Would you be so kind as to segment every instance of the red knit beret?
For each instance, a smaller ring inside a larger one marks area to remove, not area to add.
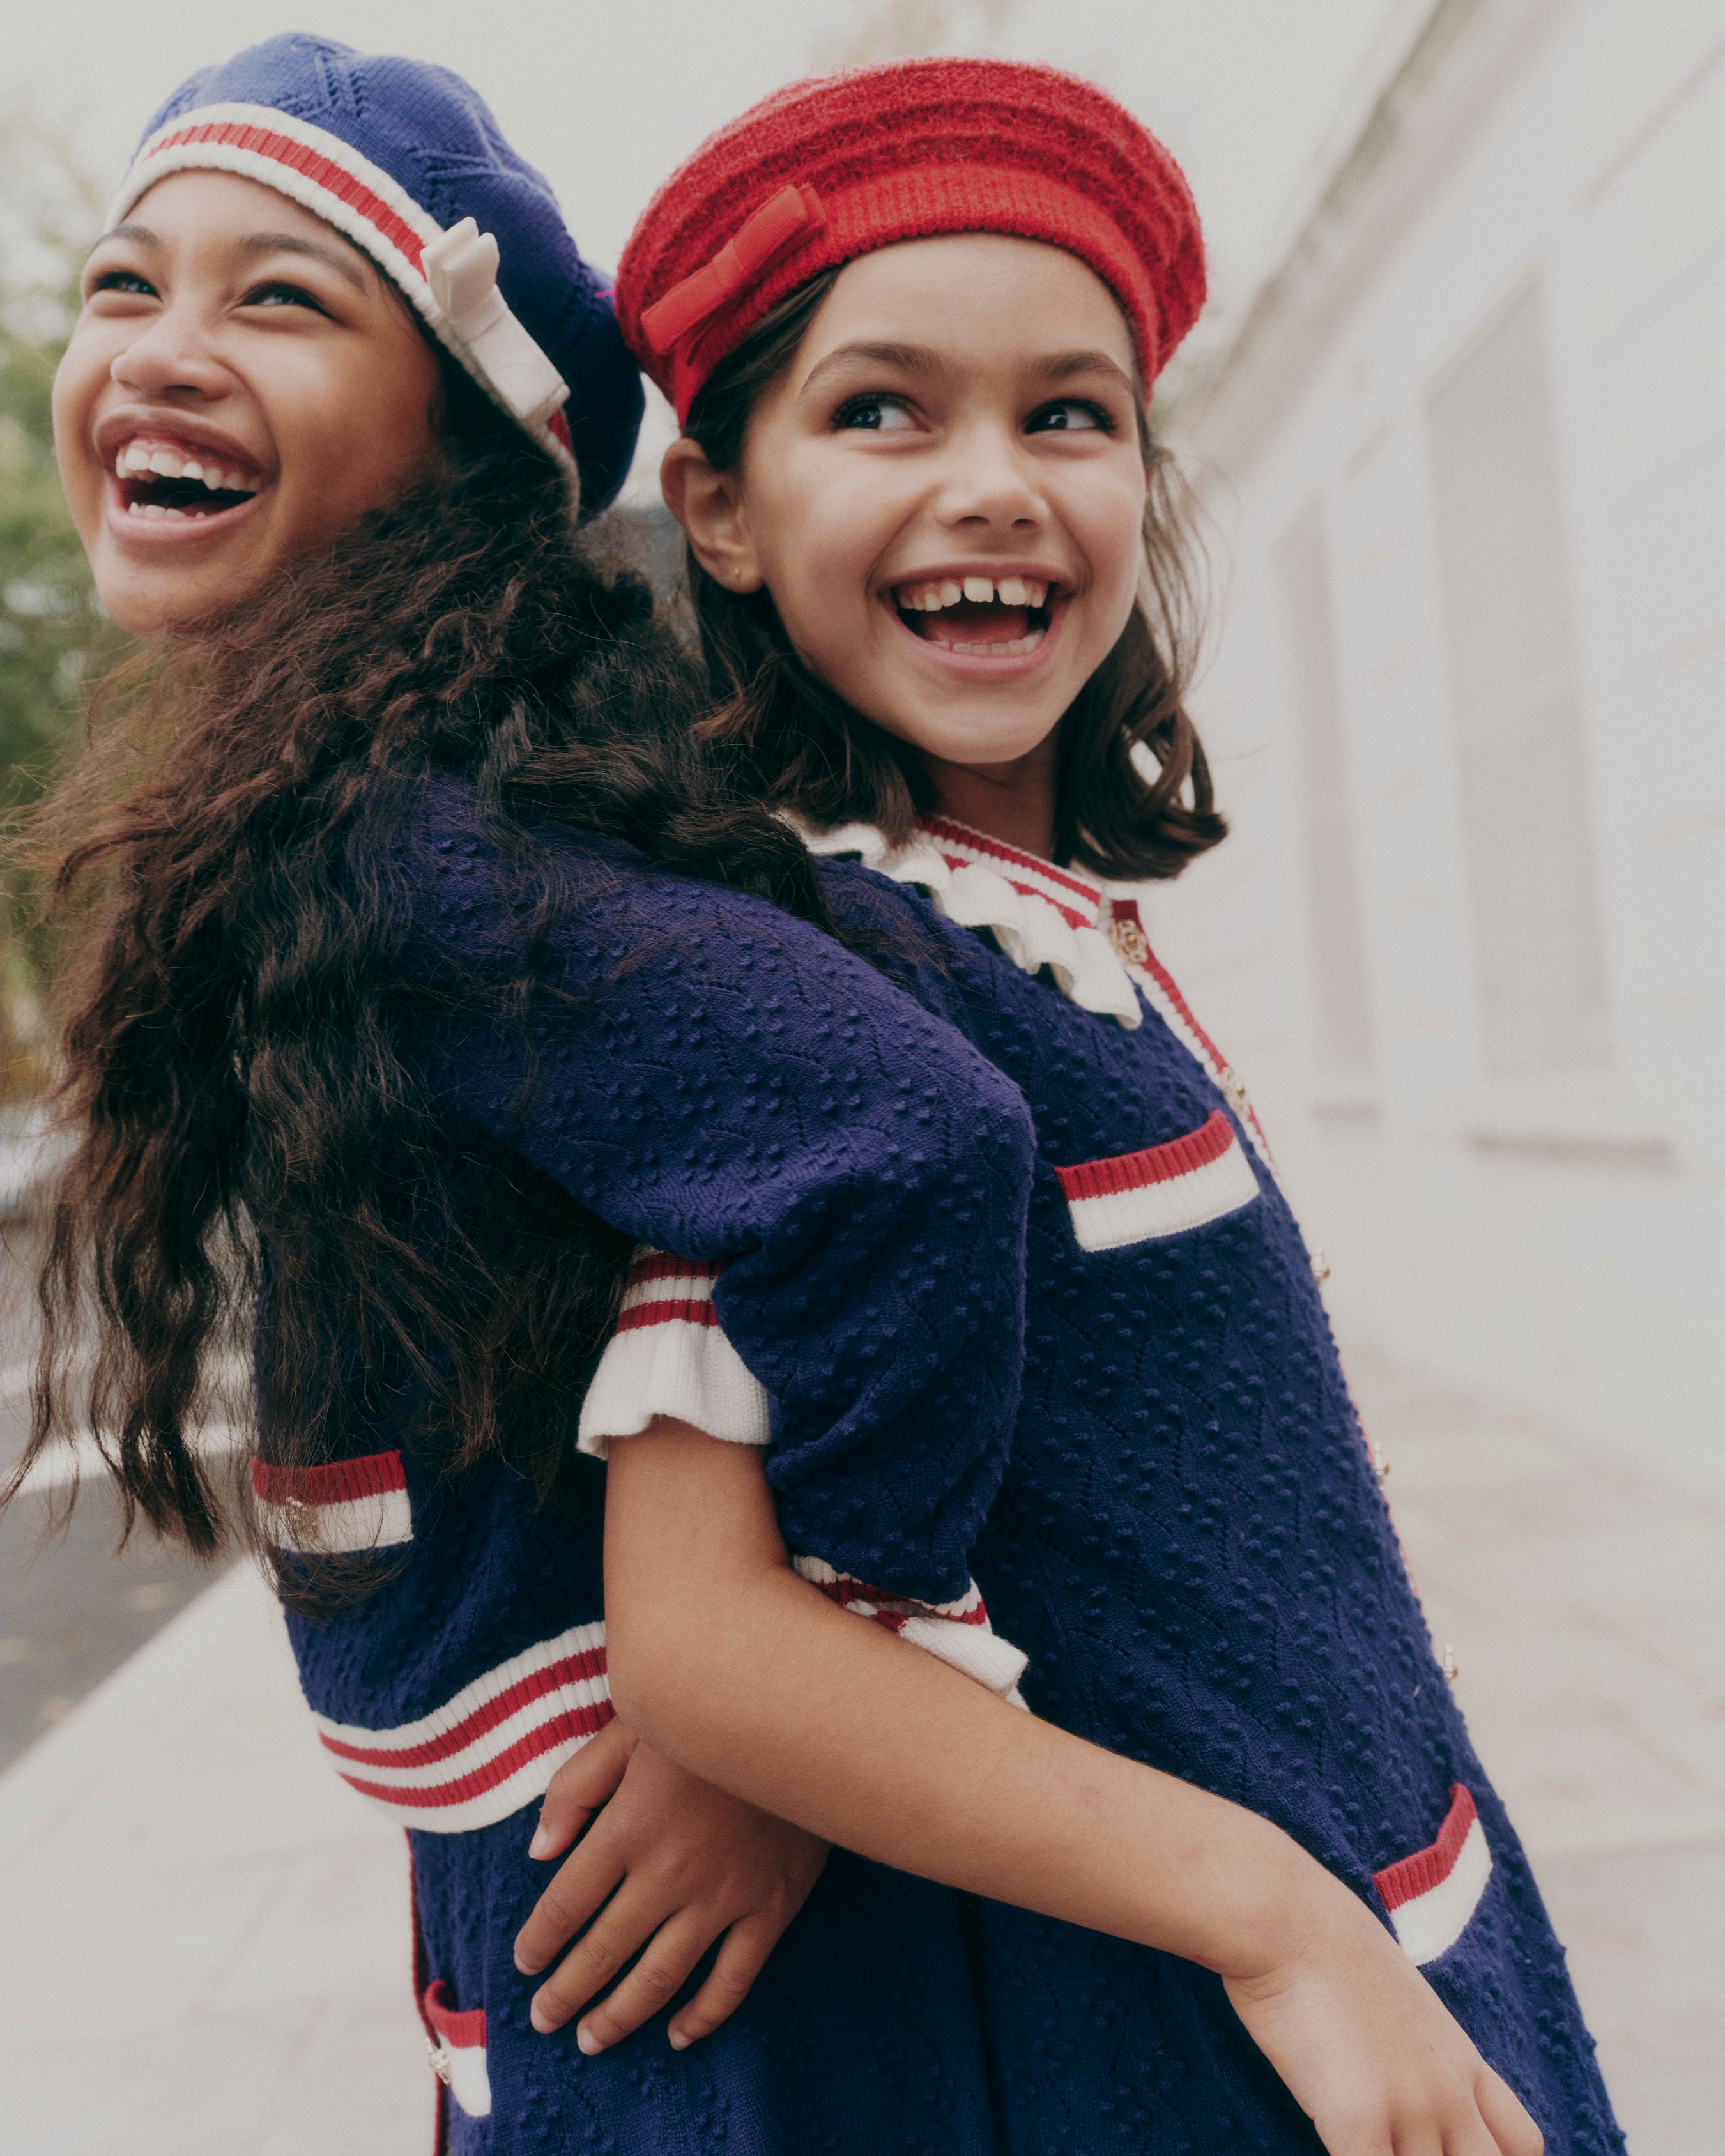
[[[619,321],[631,349],[685,420],[694,397],[716,365],[778,301],[822,270],[900,242],[942,234],[988,231],[1047,242],[1077,255],[1110,287],[1133,328],[1146,385],[1153,380],[1194,321],[1205,293],[1199,219],[1183,175],[1170,153],[1119,105],[1093,85],[1048,67],[985,59],[935,58],[863,69],[788,85],[710,137],[659,191],[629,238],[614,291]]]

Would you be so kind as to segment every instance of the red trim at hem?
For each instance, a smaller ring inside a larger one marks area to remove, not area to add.
[[[483,1767],[449,1782],[422,1788],[403,1787],[372,1782],[344,1771],[342,1776],[357,1792],[392,1806],[416,1810],[433,1810],[448,1808],[488,1794],[535,1758],[567,1738],[591,1737],[615,1717],[609,1699],[553,1717],[526,1734]]]
[[[532,1672],[471,1711],[446,1732],[413,1746],[393,1749],[381,1743],[368,1746],[321,1733],[321,1743],[335,1756],[372,1767],[406,1768],[429,1764],[455,1755],[528,1704],[568,1685],[605,1676],[607,1669],[606,1649],[601,1645]],[[389,1732],[377,1732],[380,1740]]]

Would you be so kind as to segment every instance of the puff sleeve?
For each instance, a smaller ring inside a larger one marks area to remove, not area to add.
[[[470,815],[444,812],[406,826],[393,843],[410,893],[414,964],[440,988],[435,1015],[414,1021],[410,1059],[454,1125],[506,1143],[595,1214],[669,1260],[636,1267],[617,1344],[655,1328],[629,1317],[649,1301],[673,1309],[681,1327],[723,1342],[718,1376],[680,1395],[669,1365],[647,1415],[588,1414],[592,1450],[661,1411],[747,1442],[771,1439],[768,1475],[798,1568],[839,1599],[915,1636],[925,1625],[979,1644],[988,1637],[968,1556],[1004,1471],[1016,1414],[1023,1358],[1025,1226],[1032,1165],[1031,1122],[1021,1094],[952,1026],[831,939],[764,903],[670,874],[615,848],[567,864],[581,897],[552,917]],[[533,985],[513,1024],[450,981],[506,983],[530,960]],[[960,1664],[1008,1691],[1022,1661],[997,1640]]]

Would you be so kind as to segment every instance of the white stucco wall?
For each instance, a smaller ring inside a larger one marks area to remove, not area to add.
[[[1396,99],[1376,158],[1360,158],[1313,214],[1278,286],[1231,358],[1183,406],[1178,443],[1214,515],[1226,592],[1212,665],[1196,704],[1235,834],[1154,906],[1157,941],[1257,1095],[1313,1237],[1329,1251],[1332,1306],[1348,1331],[1603,1436],[1725,1475],[1725,28],[1716,0],[1485,2]],[[1431,467],[1430,392],[1532,280],[1542,288],[1589,824],[1605,961],[1607,1059],[1599,1068],[1492,1076],[1486,1049]],[[1328,539],[1337,675],[1373,1042],[1366,1065],[1337,1075],[1316,1014],[1311,832],[1299,809],[1301,722],[1274,550],[1316,502]]]

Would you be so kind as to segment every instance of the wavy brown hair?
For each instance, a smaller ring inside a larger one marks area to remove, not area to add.
[[[1141,395],[1137,418],[1148,482],[1142,596],[1118,640],[1060,720],[1055,802],[1055,856],[1117,879],[1171,878],[1226,834],[1202,745],[1185,706],[1201,631],[1192,504],[1173,458],[1153,440]],[[851,709],[799,661],[766,591],[739,595],[708,574],[688,549],[688,581],[701,652],[719,709],[705,730],[737,761],[743,783],[772,804],[824,828],[856,820],[876,825],[896,844],[907,838],[917,816],[937,806],[933,784],[915,751]],[[742,458],[750,418],[761,397],[788,366],[840,270],[824,270],[783,301],[717,366],[695,399],[685,427],[716,470],[732,470]]]
[[[49,811],[64,963],[62,1111],[77,1145],[54,1201],[39,1290],[44,1332],[30,1440],[10,1491],[47,1446],[86,1419],[121,1491],[126,1515],[208,1553],[237,1514],[193,1440],[218,1351],[238,1347],[260,1288],[266,1313],[256,1365],[260,1443],[279,1460],[374,1449],[380,1420],[451,1469],[501,1450],[539,1485],[585,1497],[572,1442],[586,1376],[615,1315],[626,1240],[506,1150],[454,1158],[395,1045],[407,1001],[405,893],[392,879],[388,836],[409,793],[434,772],[472,781],[494,830],[527,865],[532,950],[582,897],[536,837],[547,819],[618,836],[677,870],[729,883],[828,927],[818,875],[799,843],[762,804],[726,792],[694,739],[704,696],[695,665],[658,620],[649,588],[577,533],[559,473],[452,367],[445,367],[441,448],[410,493],[224,616],[177,632],[99,696],[88,748]],[[497,993],[504,1019],[536,993],[531,956],[521,979]],[[73,1371],[93,1337],[86,1403]]]

